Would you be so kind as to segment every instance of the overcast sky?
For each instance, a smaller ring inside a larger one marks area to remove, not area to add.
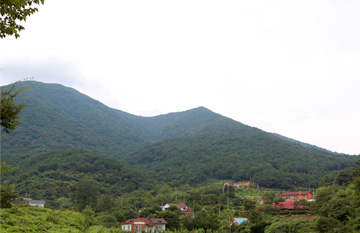
[[[174,1],[140,0],[126,1],[106,0],[100,1],[86,0],[46,0],[44,5],[23,24],[26,29],[20,33],[21,38],[8,37],[0,41],[0,86],[32,76],[37,81],[62,84],[73,88],[111,107],[137,115],[150,116],[186,110],[201,106],[245,124],[276,133],[334,151],[350,154],[360,154],[360,13],[360,1],[317,0],[299,1],[233,1],[189,0]]]

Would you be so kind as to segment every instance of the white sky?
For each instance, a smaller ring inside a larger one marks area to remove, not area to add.
[[[352,0],[264,1],[210,1],[184,0],[178,1],[136,0],[128,1],[106,0],[102,1],[84,0],[46,0],[37,13],[29,17],[19,39],[8,37],[0,41],[0,86],[32,76],[35,81],[58,83],[71,87],[111,107],[137,115],[150,116],[186,110],[201,106],[245,124],[338,152],[352,154],[360,154],[360,13],[360,1]]]

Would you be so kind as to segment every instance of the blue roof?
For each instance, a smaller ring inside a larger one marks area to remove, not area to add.
[[[235,222],[238,222],[236,223],[240,224],[244,222],[249,222],[247,218],[234,218]]]

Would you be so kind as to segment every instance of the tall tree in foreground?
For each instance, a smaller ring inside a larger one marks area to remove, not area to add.
[[[25,106],[24,102],[23,101],[20,103],[16,104],[15,101],[16,96],[23,90],[29,87],[22,87],[15,90],[16,85],[20,82],[20,81],[16,82],[8,89],[4,87],[1,87],[0,108],[0,113],[1,119],[0,117],[1,132],[9,134],[11,130],[13,130],[21,123],[19,115]]]
[[[36,5],[44,4],[44,0],[0,0],[0,38],[4,38],[9,35],[15,35],[16,38],[20,37],[19,32],[25,28],[17,23],[20,21],[26,21],[27,17],[39,10],[32,5],[38,4]]]

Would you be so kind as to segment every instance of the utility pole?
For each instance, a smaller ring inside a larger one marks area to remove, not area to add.
[[[175,201],[177,201],[177,188],[175,186]]]
[[[231,215],[229,213],[229,219],[230,225],[229,229],[230,227],[230,233],[231,233],[231,225],[232,227]]]

